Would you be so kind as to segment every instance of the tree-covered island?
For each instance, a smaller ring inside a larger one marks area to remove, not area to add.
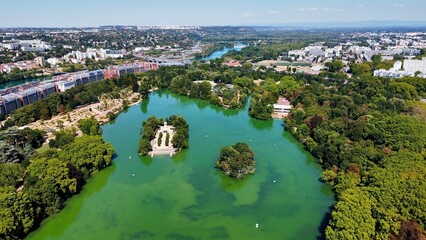
[[[138,146],[138,150],[139,154],[143,156],[148,155],[171,155],[184,149],[188,148],[188,143],[189,135],[188,130],[189,126],[186,120],[181,116],[172,115],[165,120],[161,118],[157,118],[153,116],[149,117],[146,121],[142,122],[141,137]]]
[[[230,146],[222,147],[220,151],[220,157],[216,163],[216,167],[218,168],[227,175],[231,177],[239,179],[245,177],[243,175],[252,174],[256,171],[255,166],[256,162],[254,160],[254,153],[249,147],[246,143],[239,142]]]

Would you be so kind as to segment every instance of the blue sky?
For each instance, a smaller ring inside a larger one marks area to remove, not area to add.
[[[276,24],[314,22],[335,22],[381,20],[426,21],[426,0],[420,0],[294,0],[161,0],[15,0],[11,0],[0,3],[0,27],[74,27],[109,25],[237,25],[264,24]]]

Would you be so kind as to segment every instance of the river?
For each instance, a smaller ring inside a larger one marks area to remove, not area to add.
[[[46,76],[44,77],[32,78],[26,79],[22,79],[14,81],[4,82],[6,83],[0,83],[0,90],[15,86],[26,83],[36,81],[40,81],[47,80],[53,78],[50,76]]]
[[[321,169],[314,159],[288,132],[283,131],[283,124],[281,120],[261,121],[252,119],[247,116],[247,108],[239,110],[225,110],[211,105],[205,102],[174,95],[167,92],[152,93],[149,99],[119,115],[116,121],[102,126],[104,140],[112,143],[117,153],[112,165],[91,178],[80,194],[70,199],[62,211],[44,221],[40,228],[28,236],[29,240],[44,239],[198,239],[316,239],[325,216],[334,202],[334,196],[330,187],[319,181]],[[167,117],[173,114],[182,114],[188,122],[190,132],[189,149],[172,157],[138,157],[137,152],[141,122],[150,116]],[[224,175],[214,167],[221,147],[238,142],[246,142],[254,150],[257,169],[255,174],[242,180],[234,180]],[[254,227],[257,222],[260,228]]]
[[[214,51],[213,53],[206,57],[199,59],[202,60],[210,60],[220,58],[227,53],[232,50],[240,51],[242,49],[248,45],[240,44],[238,44],[231,48],[226,48],[219,50]]]
[[[210,60],[219,58],[226,54],[228,52],[232,50],[240,51],[243,48],[248,46],[240,43],[233,46],[235,47],[230,48],[226,48],[219,50],[214,51],[212,54],[208,56],[201,59],[199,60]],[[41,81],[51,79],[51,77],[38,77],[40,78],[23,79],[4,83],[0,83],[0,90],[4,89],[18,85],[29,82],[36,81]]]

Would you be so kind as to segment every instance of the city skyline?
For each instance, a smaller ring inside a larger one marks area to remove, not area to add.
[[[134,25],[138,26],[161,25],[206,26],[219,25],[280,25],[300,23],[360,22],[365,21],[403,21],[426,22],[426,18],[423,13],[426,8],[426,2],[419,0],[392,1],[382,0],[371,1],[361,0],[346,2],[335,0],[327,0],[320,2],[311,0],[297,1],[287,1],[271,0],[266,3],[256,0],[238,0],[232,1],[218,0],[214,2],[207,2],[192,0],[181,1],[175,0],[164,0],[155,2],[131,0],[121,1],[106,0],[102,1],[98,0],[88,1],[77,0],[73,1],[59,1],[47,0],[40,2],[24,0],[10,1],[1,4],[4,10],[0,19],[0,27],[94,27],[104,25]]]

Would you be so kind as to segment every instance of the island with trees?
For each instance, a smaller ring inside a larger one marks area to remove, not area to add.
[[[249,147],[246,143],[237,142],[239,143],[234,144],[230,146],[226,146],[221,148],[219,158],[216,163],[216,167],[220,169],[223,173],[233,178],[239,179],[244,177],[246,175],[250,174],[254,174],[256,162],[254,160],[254,153]]]
[[[143,156],[148,155],[152,156],[157,155],[172,155],[184,149],[188,148],[189,130],[189,126],[186,120],[181,116],[172,115],[165,120],[161,118],[157,118],[153,116],[149,117],[146,121],[142,122],[141,137],[138,146],[138,150],[139,154]]]

